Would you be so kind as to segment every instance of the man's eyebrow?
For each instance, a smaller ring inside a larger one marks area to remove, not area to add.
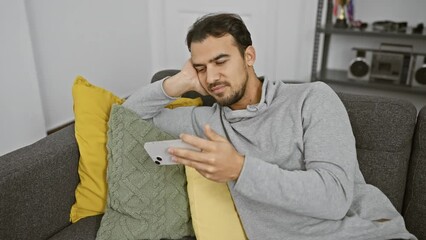
[[[229,57],[231,55],[227,54],[222,54],[224,53],[220,54],[212,59],[210,60],[209,61],[209,62],[213,62],[225,57]]]
[[[224,53],[220,54],[213,58],[208,61],[210,63],[218,60],[222,58],[230,57],[230,55],[228,54],[222,54]],[[203,64],[193,63],[193,66],[196,67],[205,66],[205,64]]]

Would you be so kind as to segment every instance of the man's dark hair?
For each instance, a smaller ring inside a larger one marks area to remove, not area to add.
[[[196,42],[201,42],[210,36],[218,38],[228,34],[232,35],[239,50],[243,57],[245,51],[248,46],[252,45],[251,35],[245,25],[240,16],[236,14],[224,13],[220,13],[218,14],[209,14],[204,16],[200,18],[193,24],[188,33],[186,39],[186,43],[188,47],[189,51],[191,51],[191,43]]]

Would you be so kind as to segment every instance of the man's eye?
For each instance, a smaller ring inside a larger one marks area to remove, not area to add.
[[[225,63],[226,61],[227,60],[223,60],[221,61],[217,61],[216,63],[217,65],[221,65]]]
[[[199,73],[201,73],[205,71],[205,68],[198,68],[195,70]]]

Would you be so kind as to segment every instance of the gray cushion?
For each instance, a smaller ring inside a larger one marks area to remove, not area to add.
[[[406,101],[392,98],[344,94],[340,93],[339,95],[347,110],[356,140],[356,145],[359,165],[367,183],[374,185],[384,192],[396,208],[401,213],[404,196],[407,172],[411,149],[411,143],[416,121],[417,112],[413,104]]]
[[[426,106],[421,109],[419,113],[415,136],[414,138],[413,149],[409,171],[406,196],[404,204],[404,215],[406,222],[407,229],[412,233],[418,237],[418,239],[426,239]]]

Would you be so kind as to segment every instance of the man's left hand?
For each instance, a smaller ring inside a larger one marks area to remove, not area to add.
[[[196,169],[199,173],[208,179],[218,182],[225,182],[238,179],[244,162],[245,157],[237,151],[227,139],[219,135],[207,124],[204,129],[204,130],[208,140],[187,134],[181,134],[181,140],[201,150],[200,152],[181,148],[171,148],[167,151],[173,156],[173,160],[177,162]]]

